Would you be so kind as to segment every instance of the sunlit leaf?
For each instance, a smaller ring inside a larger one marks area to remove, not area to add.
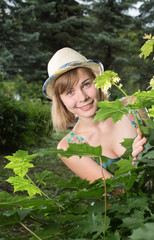
[[[120,79],[117,73],[116,73],[112,71],[106,70],[108,71],[105,71],[102,75],[97,77],[94,81],[95,83],[96,81],[96,88],[100,88],[104,91],[107,91],[112,86],[113,82],[117,83],[121,80]]]
[[[29,156],[27,151],[18,150],[15,154],[12,155],[14,156],[8,156],[4,157],[6,158],[11,162],[9,163],[4,167],[7,168],[13,169],[14,173],[17,175],[22,177],[25,176],[28,171],[28,169],[34,167],[32,163],[29,162],[33,160],[32,159],[36,157],[36,155],[35,154],[31,155],[30,154]]]
[[[39,188],[33,185],[29,179],[25,179],[19,176],[14,176],[16,177],[10,177],[10,178],[6,180],[8,182],[14,186],[14,192],[21,191],[27,191],[30,197],[31,196],[32,196],[36,194],[40,194],[41,196],[41,192]]]
[[[141,48],[141,54],[139,55],[140,57],[144,56],[144,58],[148,57],[153,50],[154,46],[154,39],[150,39],[148,40],[147,40],[143,46]]]
[[[137,97],[135,99],[135,103],[131,105],[130,106],[130,107],[138,109],[146,107],[152,107],[150,106],[154,105],[154,91],[153,89],[149,91],[145,91],[139,92],[141,91],[136,92],[133,96]]]
[[[149,109],[149,112],[150,116],[154,118],[154,106],[153,104],[152,108]]]
[[[150,86],[153,90],[154,88],[154,76],[150,81]]]

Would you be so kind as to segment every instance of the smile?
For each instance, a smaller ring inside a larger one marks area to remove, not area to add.
[[[78,107],[80,110],[87,111],[92,108],[93,104],[93,102],[88,104],[87,105],[82,107]]]

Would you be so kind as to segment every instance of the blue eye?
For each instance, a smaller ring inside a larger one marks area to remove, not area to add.
[[[66,95],[72,95],[73,93],[73,91],[71,90],[67,92]]]
[[[90,82],[87,82],[82,86],[87,87],[90,85]]]

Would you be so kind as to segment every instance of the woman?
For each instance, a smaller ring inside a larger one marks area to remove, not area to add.
[[[46,96],[52,100],[52,114],[53,126],[58,130],[64,130],[71,126],[73,127],[72,131],[60,141],[57,148],[65,150],[67,149],[69,143],[79,143],[77,144],[87,143],[92,146],[102,146],[102,155],[108,157],[110,162],[118,161],[125,150],[120,143],[124,141],[124,138],[135,138],[133,145],[133,150],[132,155],[135,161],[138,154],[143,150],[143,146],[146,141],[146,138],[142,138],[134,125],[130,115],[123,115],[123,118],[114,124],[112,118],[109,118],[104,121],[93,122],[95,114],[98,109],[97,102],[107,99],[107,94],[98,89],[95,88],[95,84],[93,81],[97,76],[102,74],[104,70],[101,62],[94,60],[87,60],[84,56],[70,48],[63,48],[55,53],[49,62],[48,67],[49,78],[46,81],[43,86],[43,91]],[[91,183],[97,179],[102,178],[102,167],[95,162],[91,157],[85,157],[72,156],[69,158],[61,157],[62,161],[76,174],[81,178],[89,180]],[[106,170],[104,165],[104,177],[109,178],[113,176],[111,173]],[[127,99],[123,99],[124,104],[128,104]],[[76,116],[78,119],[76,122]]]

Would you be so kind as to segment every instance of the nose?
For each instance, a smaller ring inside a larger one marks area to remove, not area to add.
[[[78,95],[77,98],[78,96],[78,100],[82,102],[87,100],[88,99],[88,95],[86,94],[87,93],[82,90],[84,89],[80,89],[77,95]]]

